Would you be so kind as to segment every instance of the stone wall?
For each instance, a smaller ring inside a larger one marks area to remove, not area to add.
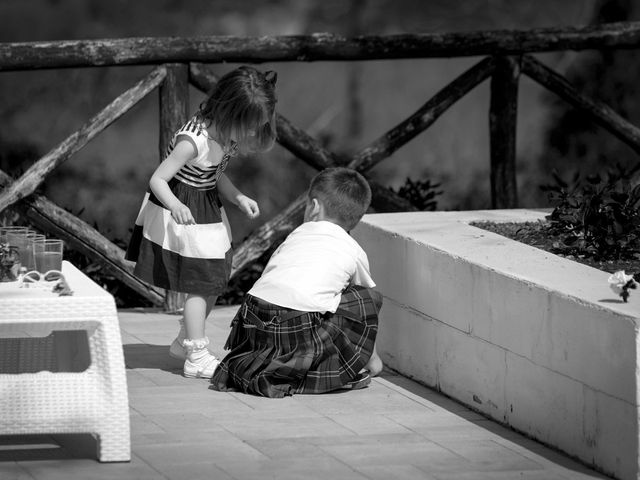
[[[640,298],[633,292],[629,303],[622,303],[608,287],[608,274],[469,225],[473,220],[532,221],[544,218],[544,212],[529,210],[497,210],[465,212],[428,212],[367,215],[352,234],[368,253],[374,278],[384,298],[377,348],[384,362],[393,369],[437,389],[484,414],[542,442],[555,447],[608,474],[624,479],[638,479],[638,327]]]

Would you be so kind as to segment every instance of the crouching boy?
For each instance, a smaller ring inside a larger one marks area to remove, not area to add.
[[[225,391],[230,389],[270,397],[281,397],[298,393],[321,393],[342,389],[364,388],[384,368],[375,348],[378,325],[378,313],[382,303],[382,296],[372,289],[376,285],[371,277],[366,253],[349,234],[368,209],[371,199],[370,187],[362,175],[349,168],[328,168],[314,177],[308,191],[303,223],[291,233],[272,255],[263,273],[247,294],[231,325],[231,331],[224,349],[230,350],[217,368],[212,378],[212,389]]]

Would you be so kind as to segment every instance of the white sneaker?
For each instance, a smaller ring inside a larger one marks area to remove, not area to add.
[[[201,378],[210,379],[213,375],[220,362],[215,356],[208,352],[208,354],[193,362],[188,359],[185,361],[183,369],[183,376],[191,378]]]

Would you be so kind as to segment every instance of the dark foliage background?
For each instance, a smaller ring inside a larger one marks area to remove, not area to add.
[[[440,32],[581,25],[640,18],[640,6],[631,0],[586,0],[578,2],[559,2],[555,0],[462,0],[455,2],[440,0],[255,0],[245,3],[228,0],[113,0],[5,0],[0,3],[0,41],[9,42],[155,36],[244,35],[258,36],[329,32],[344,35]],[[448,82],[478,61],[476,57],[366,62],[327,62],[264,64],[261,68],[278,70],[279,112],[339,154],[357,151],[411,114]],[[150,174],[159,161],[157,96],[152,94],[57,170],[46,181],[41,191],[61,206],[75,212],[115,242],[125,245]],[[0,73],[0,121],[0,168],[15,176],[73,132],[108,103],[147,73],[151,67],[113,67]],[[406,187],[415,193],[425,186],[436,186],[439,194],[427,199],[428,207],[443,210],[490,208],[488,130],[489,85],[486,81],[441,117],[428,131],[422,134],[370,172],[376,181],[396,191]],[[521,207],[549,207],[546,195],[537,187],[549,182],[551,168],[566,176],[579,169],[586,176],[616,163],[629,167],[638,156],[629,148],[545,90],[523,77],[519,92],[517,168]],[[563,74],[582,91],[604,101],[636,125],[640,119],[638,50],[610,52],[559,52],[537,55],[543,62]],[[278,146],[265,156],[241,158],[229,166],[228,174],[241,189],[259,201],[263,215],[252,222],[228,208],[236,245],[258,226],[275,215],[305,189],[315,172]],[[204,95],[192,88],[189,101],[194,112]],[[234,289],[240,292],[255,272],[243,274]],[[237,66],[230,64],[212,66],[220,75]],[[13,221],[5,214],[0,221]]]

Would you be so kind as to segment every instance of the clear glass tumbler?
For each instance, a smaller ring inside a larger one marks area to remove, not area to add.
[[[21,266],[27,269],[27,271],[35,269],[35,265],[33,251],[33,242],[30,238],[35,232],[25,227],[22,229],[15,229],[6,232],[6,239],[8,244],[17,248],[17,252],[20,260]]]
[[[35,260],[35,269],[42,274],[52,270],[61,271],[64,246],[63,241],[58,239],[45,239],[33,243],[33,248]]]

